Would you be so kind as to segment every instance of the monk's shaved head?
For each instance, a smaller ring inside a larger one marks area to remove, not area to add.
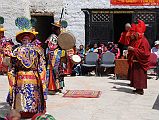
[[[126,23],[125,26],[125,30],[128,31],[129,31],[130,27],[131,29],[131,24],[130,23]]]

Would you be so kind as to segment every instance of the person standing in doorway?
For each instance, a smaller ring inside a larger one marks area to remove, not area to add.
[[[130,40],[128,36],[127,35],[127,34],[131,27],[131,24],[130,23],[126,23],[125,26],[125,31],[121,33],[121,36],[118,42],[119,44],[120,53],[121,57],[123,54],[123,50],[126,50]]]

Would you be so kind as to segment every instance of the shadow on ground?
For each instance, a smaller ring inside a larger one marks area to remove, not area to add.
[[[159,110],[159,94],[154,104],[152,109]]]
[[[131,88],[127,88],[129,87],[127,83],[125,83],[114,81],[116,82],[108,82],[115,85],[112,87],[114,89],[111,91],[116,91],[128,93],[134,94]]]
[[[155,76],[153,76],[149,75],[148,74],[147,79],[152,79],[157,77]]]
[[[131,88],[119,87],[114,86],[113,89],[115,89],[111,91],[115,91],[128,93],[133,94],[134,94]]]
[[[109,82],[109,83],[122,86],[128,86],[128,84],[127,83],[117,82]]]
[[[1,102],[0,105],[0,117],[5,117],[8,113],[10,110],[10,105],[9,107],[8,103],[4,102]]]

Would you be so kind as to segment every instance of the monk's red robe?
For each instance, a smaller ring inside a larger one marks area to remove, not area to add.
[[[121,36],[119,40],[119,44],[120,43],[123,45],[127,46],[128,45],[130,40],[128,36],[127,38],[127,32],[125,32],[127,31],[123,32],[122,31]]]
[[[131,86],[137,89],[146,89],[147,87],[147,70],[149,69],[150,57],[151,52],[150,51],[150,46],[146,38],[143,35],[143,37],[136,41],[130,42],[130,46],[134,47],[134,51],[129,51],[128,55],[129,69],[128,78],[129,78],[131,82]]]
[[[74,63],[73,65],[72,58],[71,59],[72,55],[73,55],[77,52],[73,49],[69,49],[71,50],[67,50],[67,68],[64,70],[64,74],[67,75],[71,75],[72,74],[72,70]]]

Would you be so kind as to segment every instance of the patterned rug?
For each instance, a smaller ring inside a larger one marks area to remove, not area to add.
[[[101,94],[101,91],[86,90],[85,90],[67,90],[67,91],[64,95],[63,97],[77,98],[99,98]]]

